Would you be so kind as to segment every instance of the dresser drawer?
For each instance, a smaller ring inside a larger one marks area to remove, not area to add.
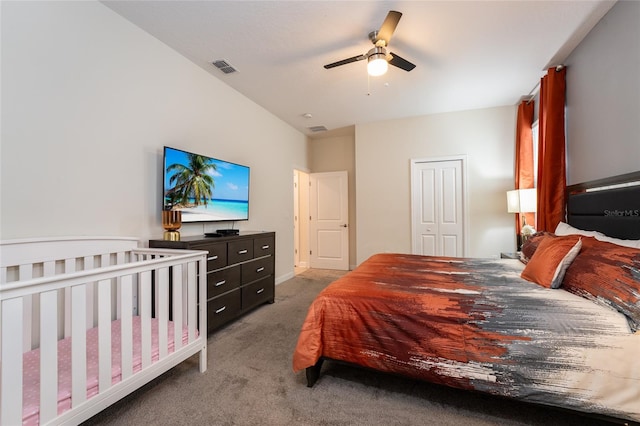
[[[242,309],[245,310],[250,309],[260,304],[267,302],[272,302],[274,298],[274,284],[273,277],[268,277],[250,284],[242,288]]]
[[[222,243],[195,245],[192,246],[192,249],[199,250],[208,250],[207,263],[207,271],[211,271],[217,269],[227,266],[227,243],[222,242]]]
[[[207,303],[207,328],[209,332],[217,328],[238,315],[241,309],[241,292],[239,288],[231,292],[210,300]]]
[[[251,282],[269,276],[273,274],[273,257],[270,256],[250,262],[241,265],[242,269],[242,284],[250,283]]]
[[[228,243],[228,258],[229,264],[233,264],[253,259],[254,255],[253,250],[253,239],[244,239],[246,240],[234,241]]]
[[[255,258],[267,255],[273,255],[275,252],[275,239],[272,235],[267,237],[261,237],[255,238],[254,243],[254,256]]]
[[[240,284],[240,279],[241,269],[239,265],[207,273],[207,299],[210,299],[235,288],[238,288]]]

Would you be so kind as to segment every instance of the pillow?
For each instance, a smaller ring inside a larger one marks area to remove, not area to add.
[[[628,247],[636,248],[640,248],[640,240],[632,240],[620,239],[608,236],[600,232],[596,231],[588,231],[579,229],[572,226],[564,222],[560,222],[556,228],[555,233],[557,235],[578,235],[591,236],[601,241],[609,242],[618,245]]]
[[[598,235],[594,237],[600,241],[609,242],[621,246],[635,248],[640,248],[640,240],[628,240],[620,239],[604,235],[598,236]]]
[[[559,288],[562,283],[566,270],[576,257],[580,251],[582,244],[580,236],[571,235],[559,237],[547,236],[543,238],[532,257],[522,272],[521,277],[527,280],[548,288]]]
[[[589,237],[584,237],[582,251],[567,270],[562,286],[568,291],[607,306],[614,308],[628,317],[633,330],[640,328],[640,249],[625,247],[602,241]]]
[[[546,231],[542,231],[534,234],[525,241],[522,246],[520,254],[520,260],[526,265],[535,252],[541,241],[547,236],[553,237],[555,235]]]
[[[592,231],[582,230],[574,227],[568,224],[563,222],[559,222],[556,228],[554,233],[559,236],[574,235],[579,235],[596,237],[599,236],[603,236],[605,235],[597,231]]]

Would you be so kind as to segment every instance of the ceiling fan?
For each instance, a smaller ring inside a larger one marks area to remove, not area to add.
[[[382,25],[378,31],[373,31],[369,34],[369,38],[374,45],[367,53],[355,56],[325,65],[324,68],[328,69],[367,59],[368,61],[367,67],[369,75],[376,76],[383,75],[387,70],[389,64],[407,71],[414,69],[416,65],[399,56],[392,52],[387,53],[387,49],[390,40],[403,13],[396,11],[389,11]]]

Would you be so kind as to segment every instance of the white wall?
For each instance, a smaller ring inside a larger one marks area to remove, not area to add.
[[[380,122],[356,126],[356,155],[357,255],[359,264],[377,251],[411,253],[410,168],[410,159],[416,159],[457,155],[466,155],[467,159],[470,231],[468,257],[496,257],[501,251],[515,251],[515,229],[513,215],[506,213],[506,191],[514,187],[514,157],[516,106],[502,107],[433,115]]]
[[[243,230],[268,230],[277,232],[276,279],[293,275],[293,196],[291,188],[292,169],[308,169],[305,136],[246,98],[98,2],[2,2],[2,110],[0,235],[1,239],[64,235],[131,235],[144,240],[162,237],[160,213],[161,193],[162,147],[168,145],[251,166],[250,221],[235,223]],[[192,225],[181,228],[182,235],[198,235],[217,228],[215,224]]]
[[[592,30],[566,60],[567,68],[567,105],[568,183],[572,184],[640,170],[640,1],[619,1]]]

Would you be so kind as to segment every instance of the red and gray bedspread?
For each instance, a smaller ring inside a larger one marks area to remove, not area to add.
[[[640,421],[640,335],[631,334],[626,318],[622,314],[565,291],[544,288],[521,279],[522,264],[517,261],[449,258],[392,254],[380,254],[373,256],[356,269],[325,288],[312,304],[301,330],[293,361],[295,372],[313,366],[321,357],[350,362],[365,367],[465,389],[471,389],[524,400]]]

